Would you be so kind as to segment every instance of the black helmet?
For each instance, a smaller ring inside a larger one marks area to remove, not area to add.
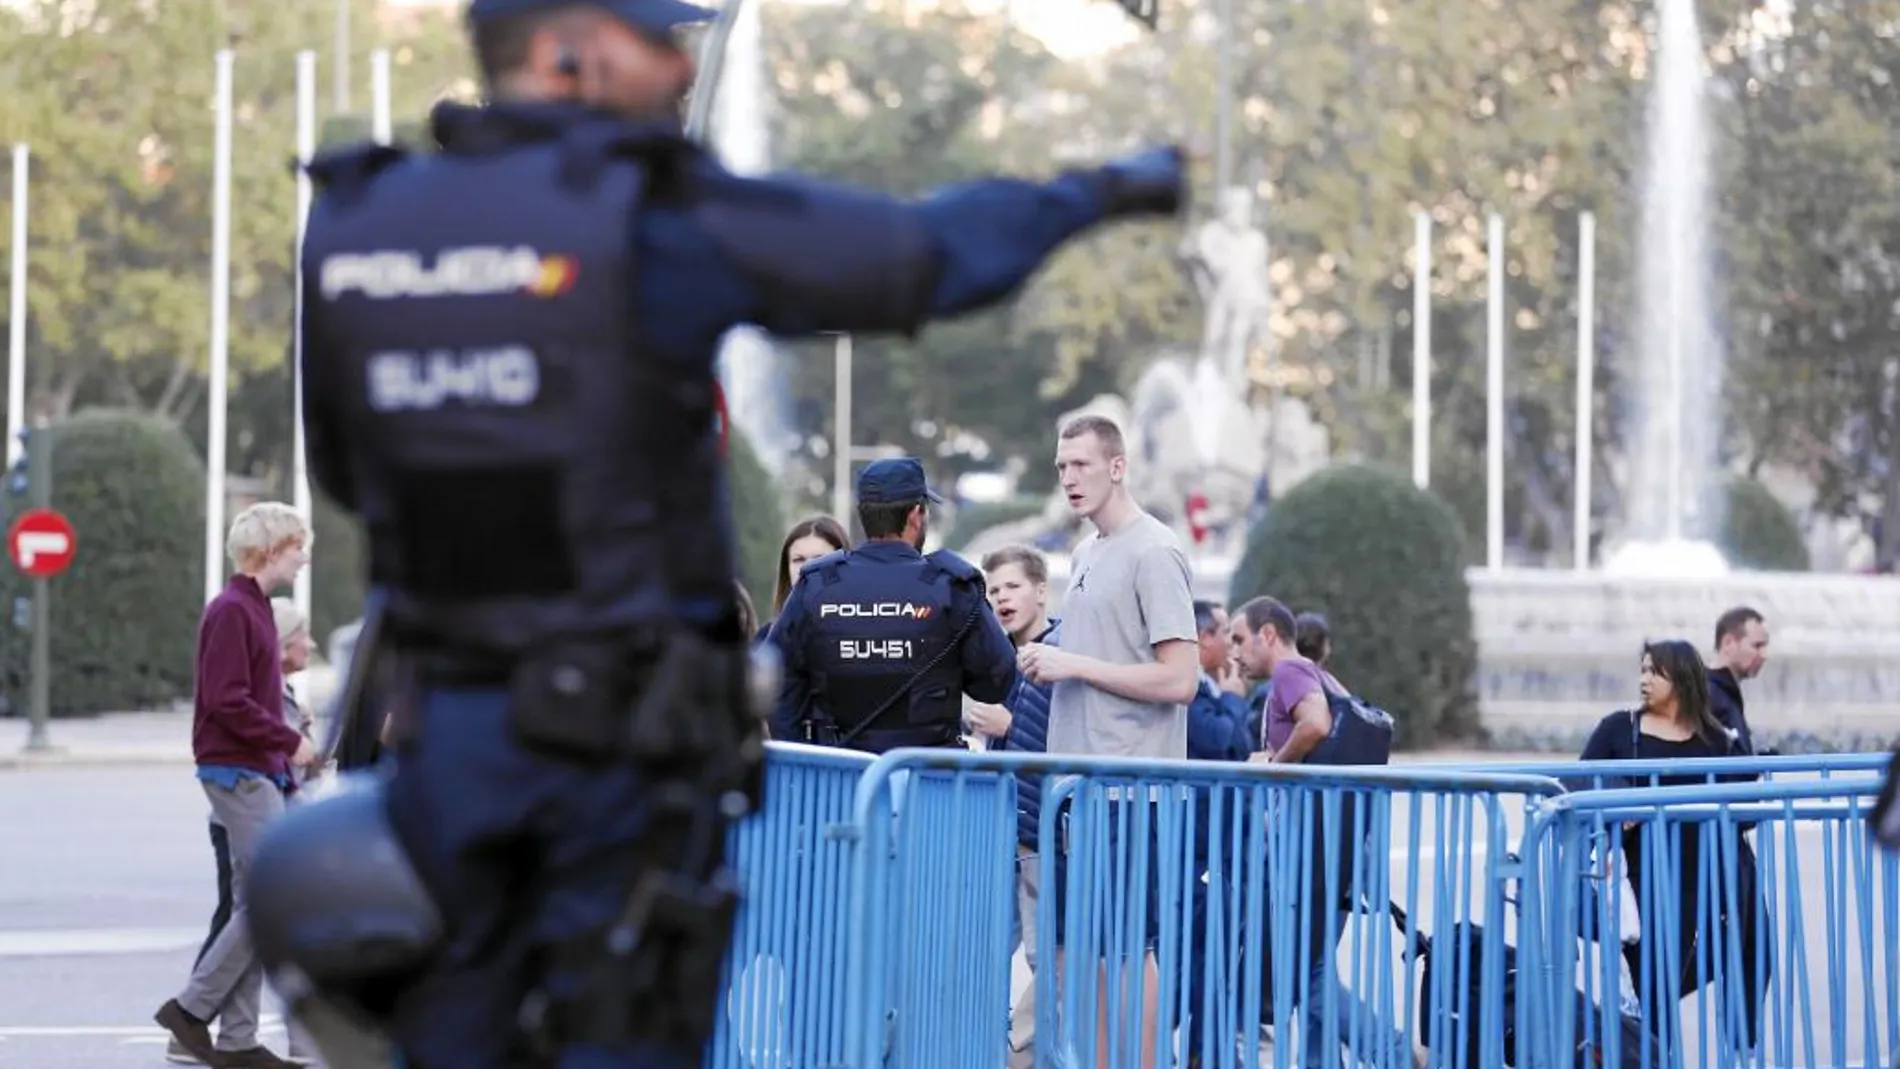
[[[348,1020],[355,1028],[370,1028],[383,1018],[396,989],[429,962],[442,940],[441,915],[415,871],[388,818],[381,780],[375,773],[343,775],[333,795],[289,810],[266,834],[251,865],[245,894],[253,941],[260,962],[272,984],[319,1045],[330,1051],[325,1034]],[[321,1020],[330,1027],[311,1027]]]

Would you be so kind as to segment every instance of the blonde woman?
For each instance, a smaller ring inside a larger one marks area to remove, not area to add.
[[[300,702],[289,678],[307,669],[315,647],[307,619],[290,598],[272,598],[271,607],[279,641],[282,670],[285,681],[282,701],[285,721],[315,745],[313,712]],[[306,771],[301,769],[295,770],[297,781],[301,783],[320,773],[320,769],[313,767]]]

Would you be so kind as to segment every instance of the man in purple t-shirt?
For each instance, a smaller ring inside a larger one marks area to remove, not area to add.
[[[1231,625],[1234,651],[1243,672],[1251,677],[1271,679],[1258,750],[1251,759],[1256,762],[1300,763],[1332,730],[1332,718],[1326,692],[1345,693],[1344,688],[1317,664],[1298,653],[1295,644],[1296,618],[1289,608],[1274,598],[1262,596],[1251,600],[1235,612]]]
[[[1303,971],[1307,983],[1293,997],[1303,1020],[1303,1069],[1327,1069],[1341,1064],[1336,1051],[1329,1055],[1319,1037],[1327,1034],[1327,1012],[1333,1016],[1332,1034],[1358,1054],[1361,1061],[1399,1066],[1424,1065],[1404,1035],[1393,1028],[1336,977],[1334,957],[1350,911],[1321,904],[1329,888],[1345,888],[1353,881],[1353,852],[1363,846],[1353,830],[1356,792],[1348,793],[1334,821],[1325,821],[1315,807],[1309,811],[1314,859],[1306,866],[1303,887],[1269,889],[1269,894],[1290,892],[1308,899],[1308,931],[1294,942],[1311,950]],[[1231,626],[1232,644],[1242,672],[1252,678],[1270,677],[1269,695],[1262,721],[1261,749],[1250,758],[1252,762],[1299,764],[1332,732],[1333,716],[1326,695],[1348,693],[1338,680],[1296,649],[1296,616],[1283,602],[1262,595],[1236,609]],[[1339,869],[1329,879],[1323,843],[1327,838],[1342,835],[1347,839],[1337,856]],[[1331,1008],[1323,994],[1332,987]]]

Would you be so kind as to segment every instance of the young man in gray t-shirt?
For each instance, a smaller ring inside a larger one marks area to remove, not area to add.
[[[1073,510],[1093,523],[1097,531],[1073,555],[1070,584],[1062,605],[1062,648],[1030,643],[1019,652],[1019,668],[1033,683],[1053,683],[1046,749],[1052,753],[1185,759],[1187,738],[1186,706],[1199,686],[1199,658],[1189,568],[1176,536],[1135,503],[1126,486],[1127,459],[1120,429],[1104,417],[1082,416],[1063,427],[1057,449],[1057,476]],[[1158,974],[1152,945],[1159,934],[1160,902],[1155,844],[1138,853],[1116,840],[1115,822],[1109,821],[1101,847],[1121,874],[1102,890],[1134,907],[1139,894],[1148,904],[1142,921],[1148,947],[1142,955],[1139,1065],[1153,1068],[1159,1023]],[[1057,947],[1062,947],[1070,879],[1065,849],[1051,889]],[[1109,1055],[1109,1015],[1104,1012],[1097,1021],[1096,1065],[1106,1067]],[[1149,857],[1145,872],[1126,871],[1143,852]],[[1089,894],[1090,876],[1081,873],[1082,891]],[[1123,996],[1116,993],[1102,1005],[1119,1004]]]
[[[1022,671],[1036,683],[1054,683],[1048,730],[1048,752],[1185,759],[1187,732],[1185,708],[1198,687],[1198,644],[1189,567],[1176,534],[1140,508],[1125,486],[1127,463],[1120,428],[1104,417],[1082,416],[1063,427],[1057,453],[1058,477],[1074,511],[1092,522],[1097,532],[1077,549],[1072,559],[1070,584],[1062,602],[1063,636],[1061,649],[1030,643],[1018,656]]]

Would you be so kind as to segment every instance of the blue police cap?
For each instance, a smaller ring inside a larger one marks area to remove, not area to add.
[[[653,33],[664,34],[683,24],[705,21],[714,17],[716,12],[708,8],[682,0],[595,0],[595,5],[608,11],[635,28]],[[479,22],[488,19],[509,17],[570,6],[575,0],[472,0],[466,12],[469,22]]]
[[[869,464],[858,474],[855,497],[860,504],[897,503],[924,501],[941,504],[944,499],[928,487],[922,464],[916,457],[906,457],[878,460]]]

